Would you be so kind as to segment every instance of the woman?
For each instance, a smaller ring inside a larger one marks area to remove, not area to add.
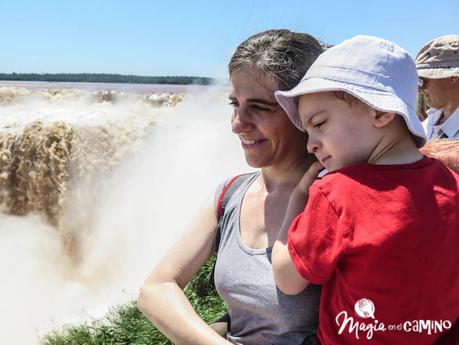
[[[312,344],[317,326],[320,287],[312,286],[296,297],[284,295],[276,288],[272,274],[271,261],[271,250],[284,216],[291,192],[314,160],[306,151],[307,136],[295,128],[275,99],[273,91],[289,89],[296,85],[312,63],[322,51],[320,44],[311,36],[283,30],[269,30],[250,37],[237,48],[229,63],[230,85],[230,101],[234,109],[231,121],[233,132],[239,136],[247,163],[261,171],[247,176],[228,201],[224,213],[218,223],[216,200],[220,196],[222,188],[218,188],[205,207],[200,210],[189,229],[154,269],[141,291],[139,299],[139,307],[152,323],[176,344],[242,344],[246,345],[267,344]],[[231,318],[231,327],[225,339],[220,336],[197,315],[184,295],[182,290],[213,252],[218,233],[219,237],[215,281],[217,290],[228,305]]]

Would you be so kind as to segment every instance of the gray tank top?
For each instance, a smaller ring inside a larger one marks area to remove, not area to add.
[[[231,329],[226,338],[234,344],[253,345],[289,345],[314,344],[315,333],[318,326],[318,311],[321,288],[316,285],[310,285],[302,294],[295,296],[289,296],[282,293],[276,286],[272,272],[271,257],[272,247],[261,249],[252,249],[246,246],[241,240],[239,223],[241,206],[244,194],[260,173],[255,173],[241,184],[228,201],[223,215],[219,222],[221,235],[215,269],[215,285],[219,294],[228,305],[231,321]],[[218,197],[223,186],[216,191]]]

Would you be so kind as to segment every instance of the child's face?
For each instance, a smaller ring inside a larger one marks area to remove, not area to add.
[[[377,129],[373,126],[374,110],[363,103],[358,101],[350,105],[339,99],[330,92],[302,95],[299,99],[298,108],[303,127],[309,136],[307,147],[308,151],[315,154],[322,165],[330,171],[356,164],[367,162],[378,141]]]

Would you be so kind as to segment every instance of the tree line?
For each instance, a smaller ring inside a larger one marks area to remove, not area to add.
[[[114,74],[94,73],[58,73],[54,74],[48,73],[16,73],[0,73],[0,80],[7,81],[33,81],[56,82],[86,82],[109,83],[124,83],[147,84],[170,84],[187,85],[191,84],[202,85],[208,85],[213,82],[213,78],[189,76],[149,76],[127,75]]]

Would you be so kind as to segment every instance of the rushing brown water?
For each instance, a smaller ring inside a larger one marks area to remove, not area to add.
[[[66,106],[68,102],[84,101],[90,106],[113,106],[122,102],[138,102],[151,113],[137,125],[127,122],[107,120],[101,123],[69,123],[64,120],[42,122],[47,118],[34,120],[30,122],[24,121],[19,126],[13,122],[4,124],[5,131],[0,134],[0,209],[2,213],[22,216],[32,213],[43,214],[47,223],[58,229],[69,254],[73,260],[79,260],[78,237],[73,234],[90,222],[93,212],[83,212],[77,215],[73,212],[69,218],[66,212],[70,203],[83,198],[87,201],[89,195],[82,195],[81,191],[90,189],[93,196],[92,204],[99,204],[97,197],[103,185],[97,176],[109,176],[121,160],[130,155],[153,125],[154,117],[150,107],[174,107],[183,100],[184,94],[167,92],[155,93],[128,93],[114,89],[92,91],[66,88],[56,89],[10,87],[0,87],[0,104],[5,105],[7,109],[16,104],[45,104],[52,114],[54,105]]]
[[[147,86],[131,87],[112,85],[98,88],[93,85],[77,85],[0,83],[0,270],[4,277],[0,285],[0,344],[35,344],[38,336],[64,324],[100,316],[113,304],[135,297],[137,290],[153,265],[187,226],[200,204],[211,195],[218,181],[246,169],[237,139],[230,131],[226,89],[197,87],[148,90]]]

